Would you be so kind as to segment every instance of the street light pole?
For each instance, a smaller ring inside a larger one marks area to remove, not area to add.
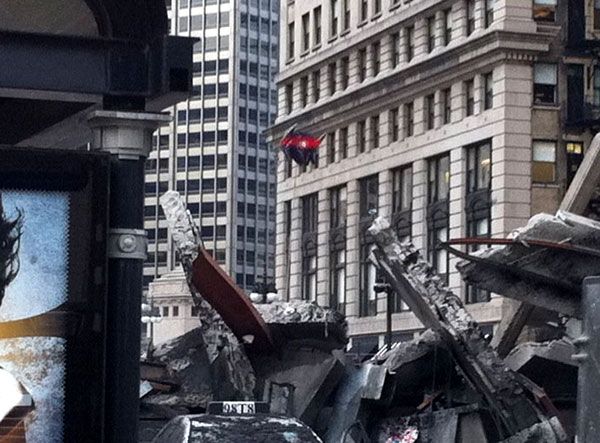
[[[149,113],[96,110],[89,115],[88,122],[93,131],[93,149],[110,153],[110,184],[108,254],[108,290],[106,310],[106,371],[105,416],[106,442],[137,442],[139,409],[139,369],[141,334],[141,312],[143,263],[146,257],[147,242],[143,224],[144,172],[144,163],[152,147],[152,134],[161,122],[170,122],[170,115]]]

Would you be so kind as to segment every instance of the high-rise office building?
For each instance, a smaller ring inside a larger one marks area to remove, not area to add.
[[[273,277],[276,173],[276,155],[267,143],[263,131],[275,120],[277,105],[275,78],[278,68],[279,0],[167,0],[171,34],[197,38],[193,58],[193,93],[190,98],[167,110],[173,115],[173,121],[157,132],[155,149],[148,160],[146,176],[145,223],[149,239],[149,254],[144,270],[145,287],[155,278],[176,269],[178,259],[170,240],[166,222],[158,201],[160,195],[170,189],[180,191],[200,228],[204,245],[242,287],[249,289],[266,277]]]
[[[378,273],[368,257],[375,244],[367,231],[375,213],[390,218],[399,236],[411,239],[454,291],[462,297],[477,320],[490,332],[506,312],[504,298],[466,286],[455,268],[458,259],[437,248],[438,241],[462,237],[505,237],[536,213],[555,211],[595,132],[600,128],[600,69],[594,55],[600,40],[600,2],[477,0],[314,0],[281,2],[280,74],[278,78],[279,114],[271,136],[277,141],[292,125],[319,136],[325,134],[317,166],[301,167],[282,157],[278,168],[277,250],[276,263],[277,286],[287,297],[307,299],[345,311],[354,348],[368,350],[381,341],[386,328],[386,297],[372,290]],[[409,338],[422,327],[397,294],[393,307],[393,326],[397,339]]]

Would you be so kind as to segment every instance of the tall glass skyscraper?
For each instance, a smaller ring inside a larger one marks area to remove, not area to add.
[[[171,242],[165,218],[158,201],[160,195],[170,189],[179,190],[200,227],[204,245],[240,286],[249,290],[266,276],[270,281],[274,275],[276,166],[277,156],[262,132],[274,122],[277,110],[277,94],[275,80],[278,64],[279,0],[167,0],[171,34],[195,37],[193,91],[191,98],[167,110],[173,115],[173,122],[159,129],[156,135],[156,148],[148,159],[146,178],[145,223],[149,239],[148,259],[144,271],[144,283],[146,287],[153,279],[174,269],[179,263]]]

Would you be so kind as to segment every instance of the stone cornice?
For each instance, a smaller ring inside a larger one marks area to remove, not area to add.
[[[269,131],[273,139],[279,138],[289,127],[296,124],[303,129],[317,133],[323,133],[332,128],[367,116],[376,110],[406,101],[462,79],[467,79],[475,73],[503,61],[522,63],[530,63],[536,60],[538,55],[549,52],[550,43],[555,36],[535,34],[524,36],[523,34],[503,31],[496,31],[457,47],[449,49],[437,55],[407,66],[403,69],[382,74],[350,88],[343,95],[335,95],[278,120]]]

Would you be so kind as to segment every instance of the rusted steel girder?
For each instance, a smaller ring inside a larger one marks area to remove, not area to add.
[[[391,285],[425,326],[434,330],[447,345],[464,377],[483,397],[489,408],[491,416],[496,425],[500,439],[505,439],[540,422],[543,413],[527,396],[524,388],[515,374],[501,360],[485,340],[476,322],[464,307],[462,301],[443,284],[441,279],[415,248],[412,244],[399,242],[395,233],[386,220],[379,216],[369,229],[378,247],[374,252],[376,264]]]

